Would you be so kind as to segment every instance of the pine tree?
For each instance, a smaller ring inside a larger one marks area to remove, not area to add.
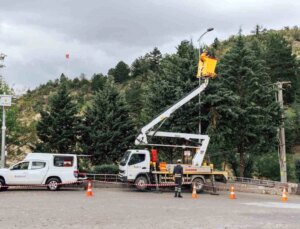
[[[255,30],[251,31],[251,33],[258,37],[259,36],[265,33],[266,33],[267,29],[262,26],[257,24],[254,29]]]
[[[126,101],[130,110],[130,115],[137,126],[142,126],[142,121],[141,112],[144,106],[144,89],[140,81],[132,81],[128,86],[126,91],[125,94]]]
[[[116,67],[111,69],[108,71],[108,75],[113,76],[116,83],[122,83],[129,79],[130,68],[129,67],[125,62],[121,61],[116,65]]]
[[[211,95],[207,95],[206,102],[211,103],[211,117],[213,125],[211,125],[212,137],[212,144],[216,141],[225,149],[233,152],[237,152],[239,156],[239,175],[243,178],[246,165],[245,161],[253,154],[261,154],[276,148],[277,142],[276,135],[277,129],[281,122],[280,113],[280,109],[274,98],[274,93],[269,75],[267,73],[267,69],[263,66],[264,62],[255,55],[247,46],[243,37],[240,34],[234,45],[225,55],[220,62],[219,69],[220,78],[215,81],[211,88]]]
[[[211,46],[211,48],[209,48],[209,52],[211,56],[215,57],[219,55],[220,53],[219,54],[220,50],[219,52],[221,44],[221,43],[217,37],[214,39],[214,41]]]
[[[196,77],[197,51],[189,41],[182,41],[180,45],[177,48],[177,53],[175,54],[166,56],[161,62],[160,67],[160,72],[153,75],[150,79],[146,89],[145,98],[145,108],[143,112],[146,119],[145,124],[178,100],[182,98],[185,94],[190,92],[198,86],[198,81]],[[176,132],[197,133],[198,131],[199,111],[198,100],[194,100],[186,104],[182,108],[178,109],[163,125],[160,130]],[[162,156],[168,160],[172,160],[178,150],[164,149]],[[174,144],[178,141],[174,139],[170,140],[170,144]],[[160,139],[155,139],[155,143],[161,141]],[[178,144],[184,144],[187,142],[178,142]]]
[[[151,52],[146,54],[145,56],[137,58],[132,64],[131,67],[131,75],[134,79],[135,78],[139,76],[142,76],[147,79],[149,74],[152,74],[148,72],[151,71],[154,73],[158,73],[160,70],[160,66],[162,58],[162,55],[160,51],[156,46]]]
[[[188,41],[183,41],[177,48],[177,53],[166,57],[161,64],[162,73],[151,79],[147,88],[146,101],[147,106],[146,111],[148,119],[152,119],[155,114],[152,113],[159,113],[191,91],[199,85],[196,76],[195,78],[196,73],[197,53],[192,44]],[[184,109],[177,110],[167,123],[165,128],[170,128],[170,124],[173,131],[176,129],[183,132],[188,131],[195,131],[194,123],[197,118],[193,117],[193,114],[198,113],[198,106],[192,103],[186,104]],[[185,118],[191,116],[189,120]]]
[[[216,37],[214,40],[214,41],[212,45],[212,46],[214,49],[218,49],[220,45],[220,42],[218,38]]]
[[[41,118],[36,127],[38,137],[40,142],[37,145],[36,150],[44,152],[63,153],[67,153],[76,152],[77,150],[76,146],[78,142],[78,128],[80,123],[80,119],[77,115],[77,106],[72,100],[64,83],[62,83],[59,88],[57,93],[50,98],[49,105],[49,110],[40,112]]]
[[[262,42],[258,37],[254,37],[250,43],[250,49],[254,52],[255,56],[261,60],[263,60],[265,63],[264,58],[264,46]],[[263,64],[266,65],[266,63]]]
[[[86,110],[82,128],[82,147],[84,152],[92,156],[92,160],[94,164],[105,163],[111,163],[119,159],[134,141],[135,132],[133,123],[128,114],[129,112],[126,104],[123,98],[118,93],[116,89],[111,82],[107,82],[103,90],[95,93],[93,100],[92,105]]]
[[[160,51],[156,46],[149,54],[146,54],[146,58],[150,59],[149,60],[150,66],[150,70],[152,70],[154,72],[158,72],[160,67],[160,63],[162,58],[162,55]]]
[[[295,98],[295,94],[297,82],[296,73],[297,69],[296,58],[292,53],[292,49],[290,45],[283,36],[277,33],[270,33],[267,37],[265,58],[267,66],[269,69],[269,74],[273,83],[280,81],[291,81],[292,88],[286,89],[284,95],[284,101],[288,104],[293,102]]]
[[[140,76],[141,76],[146,79],[147,79],[148,72],[150,71],[150,65],[149,61],[146,57],[142,57],[142,56],[133,61],[133,62],[131,66],[131,76],[132,78],[136,78]]]
[[[103,74],[94,74],[91,81],[91,87],[93,91],[95,91],[102,90],[104,86],[107,79]]]

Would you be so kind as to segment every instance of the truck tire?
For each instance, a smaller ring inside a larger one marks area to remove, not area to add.
[[[5,182],[6,181],[2,178],[0,178],[0,191],[4,191],[7,190],[7,187],[2,187],[6,185]]]
[[[203,192],[204,188],[204,186],[205,182],[202,178],[198,177],[194,179],[193,180],[191,186],[192,191],[195,184],[196,190],[196,192],[199,193]]]
[[[142,191],[144,191],[149,187],[145,185],[149,184],[148,183],[148,179],[144,176],[141,176],[137,177],[134,183],[137,190]]]
[[[57,178],[50,178],[47,182],[47,189],[51,191],[55,191],[59,190],[60,186],[59,187],[59,183],[61,183],[59,179]]]

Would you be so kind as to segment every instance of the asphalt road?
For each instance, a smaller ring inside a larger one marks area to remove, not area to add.
[[[150,228],[178,229],[186,228],[190,229],[203,228],[223,229],[242,228],[292,228],[296,229],[300,228],[300,196],[289,196],[288,203],[281,203],[280,196],[261,195],[255,194],[236,193],[238,199],[230,200],[228,192],[222,192],[217,196],[206,194],[200,194],[198,199],[192,199],[190,193],[184,193],[182,199],[174,198],[171,192],[156,193],[150,192],[144,193],[119,189],[93,189],[94,196],[89,198],[85,196],[85,191],[77,189],[54,192],[43,190],[11,190],[4,192],[0,192],[0,228],[81,228],[141,228],[145,229]]]

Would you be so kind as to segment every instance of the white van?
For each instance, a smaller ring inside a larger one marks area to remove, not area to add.
[[[10,185],[48,185],[47,188],[52,191],[58,190],[61,186],[60,184],[77,182],[79,174],[77,164],[77,155],[71,154],[60,154],[38,153],[29,153],[24,160],[14,165],[7,169],[0,169],[0,190],[7,189],[1,186]]]

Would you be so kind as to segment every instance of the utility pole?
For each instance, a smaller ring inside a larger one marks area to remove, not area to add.
[[[278,130],[279,143],[278,154],[279,159],[280,171],[281,182],[283,183],[287,183],[287,176],[286,157],[286,153],[285,134],[284,124],[283,122],[281,126]],[[276,83],[277,87],[277,95],[276,97],[282,111],[282,119],[284,119],[284,113],[283,108],[284,110],[283,97],[283,86],[284,84],[288,84],[288,85],[292,82],[288,81],[284,81],[282,82],[278,82]]]

